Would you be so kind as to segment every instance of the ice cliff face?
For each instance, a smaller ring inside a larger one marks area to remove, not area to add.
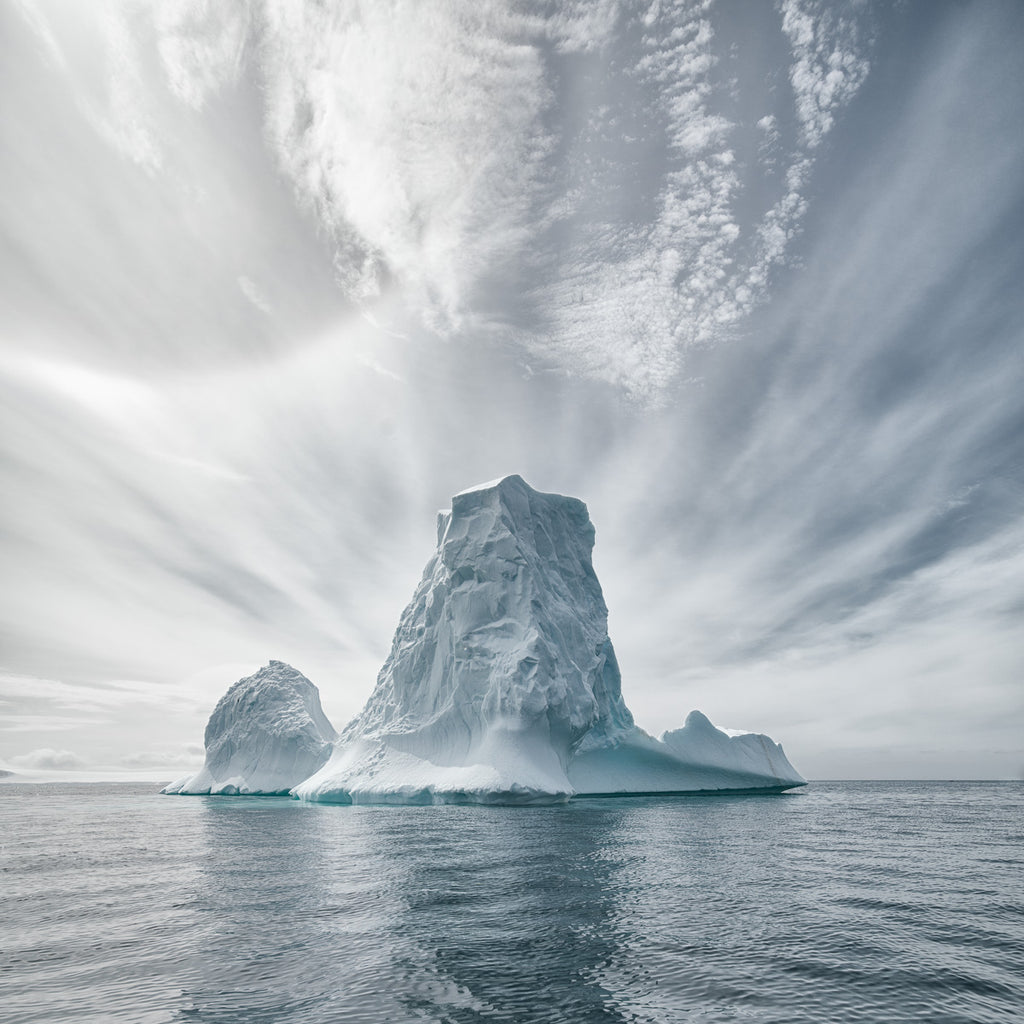
[[[317,688],[297,670],[280,661],[272,661],[256,673],[235,683],[218,703],[205,730],[206,762],[197,774],[180,779],[163,789],[163,793],[192,794],[283,794],[318,770],[329,758],[336,733],[322,711]]]
[[[344,731],[332,762],[295,791],[303,798],[325,800],[408,800],[461,799],[507,801],[567,798],[573,790],[566,773],[572,752],[587,733],[604,721],[609,728],[632,720],[621,699],[618,671],[607,632],[607,609],[590,559],[595,535],[585,505],[576,499],[536,492],[516,475],[455,496],[451,511],[438,515],[438,548],[398,626],[390,653],[365,709]]]
[[[534,491],[516,475],[456,495],[451,510],[438,516],[438,548],[400,621],[390,653],[364,711],[343,731],[330,761],[292,792],[302,799],[342,803],[421,802],[547,803],[566,800],[574,793],[660,792],[706,789],[786,788],[803,782],[777,746],[765,737],[728,737],[697,712],[682,729],[657,741],[636,727],[622,697],[619,670],[607,631],[607,609],[590,559],[595,535],[585,505],[577,499]]]

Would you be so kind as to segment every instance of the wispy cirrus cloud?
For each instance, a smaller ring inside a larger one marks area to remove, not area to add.
[[[868,75],[871,39],[865,9],[837,13],[824,3],[788,0],[764,18],[788,47],[790,96],[771,98],[763,89],[767,67],[737,77],[735,13],[713,3],[568,3],[557,8],[445,2],[312,5],[273,0],[257,8],[183,1],[159,5],[148,22],[138,9],[110,0],[97,18],[106,59],[101,99],[88,102],[88,117],[117,150],[152,172],[162,166],[162,145],[149,107],[158,102],[142,67],[145,52],[158,51],[167,91],[199,114],[216,94],[247,76],[260,84],[267,141],[301,204],[313,211],[333,243],[335,277],[351,301],[370,307],[386,291],[398,295],[428,330],[444,335],[499,337],[548,367],[609,382],[643,399],[655,398],[675,379],[687,349],[727,337],[769,293],[773,269],[786,262],[807,210],[807,189],[822,142]],[[35,32],[59,48],[44,16],[46,0],[28,9]]]
[[[122,757],[120,763],[126,767],[142,769],[182,767],[197,767],[203,764],[205,752],[204,745],[197,743],[187,743],[183,744],[159,744],[152,748],[135,752]]]
[[[870,10],[865,0],[846,6],[839,6],[820,0],[783,0],[779,5],[782,30],[789,39],[792,50],[792,63],[789,70],[789,79],[795,96],[796,112],[807,149],[815,149],[834,126],[838,113],[857,93],[869,72],[869,62],[864,55],[871,35]]]
[[[454,329],[473,309],[475,288],[501,264],[515,265],[530,235],[530,219],[549,143],[542,121],[551,96],[540,54],[528,41],[529,20],[500,5],[390,3],[323,7],[271,2],[260,25],[259,57],[266,94],[267,130],[278,157],[302,201],[312,204],[336,240],[338,278],[353,297],[373,298],[391,281],[399,282],[430,324],[442,330]]]
[[[793,105],[751,120],[734,112],[738,95],[754,83],[739,83],[726,65],[732,46],[729,21],[719,17],[714,3],[651,5],[642,15],[624,12],[606,41],[607,76],[620,75],[624,92],[635,89],[629,127],[629,104],[602,108],[595,126],[579,136],[581,174],[565,191],[577,205],[563,215],[573,242],[559,253],[538,302],[546,317],[547,335],[533,343],[553,356],[568,356],[579,370],[646,396],[656,395],[676,376],[686,349],[727,337],[767,296],[773,269],[787,262],[808,207],[806,188],[814,167],[814,153],[868,74],[869,33],[855,20],[831,16],[826,5],[793,1],[779,6],[779,28],[791,43]],[[603,188],[631,196],[612,210],[593,201]],[[619,173],[592,170],[602,145],[619,149],[614,159],[604,158]],[[630,146],[646,161],[647,182],[622,170],[633,169]],[[754,149],[753,163],[740,154]],[[798,126],[784,134],[784,121]]]
[[[784,0],[779,5],[781,27],[791,46],[789,77],[800,132],[782,179],[782,195],[766,213],[757,230],[757,257],[748,282],[757,298],[762,298],[771,267],[784,263],[808,206],[806,190],[814,169],[814,154],[834,126],[843,108],[854,98],[870,72],[869,53],[872,45],[871,15],[867,3],[857,4],[846,13],[822,0]],[[777,116],[768,115],[757,123],[764,133],[761,153],[767,170],[775,169],[780,141]]]
[[[159,130],[148,103],[152,84],[146,72],[143,41],[138,30],[147,23],[131,5],[113,0],[99,0],[86,11],[67,7],[58,9],[43,0],[18,0],[19,12],[48,57],[49,65],[74,84],[74,101],[87,122],[115,151],[153,175],[163,167],[164,157]],[[97,65],[93,53],[84,56],[83,52],[94,48],[103,56]]]

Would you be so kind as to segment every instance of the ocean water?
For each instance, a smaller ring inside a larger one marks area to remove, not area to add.
[[[283,798],[167,798],[141,785],[0,786],[0,1020],[7,1024],[98,1021],[281,1024],[292,1022],[845,1022],[950,1024],[1024,1021],[1024,785],[1017,783],[871,783],[821,783],[784,795],[581,800],[556,808],[370,808],[303,805]]]

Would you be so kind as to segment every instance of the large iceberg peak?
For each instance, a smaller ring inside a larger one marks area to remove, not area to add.
[[[566,772],[573,752],[587,732],[632,726],[632,719],[622,700],[618,668],[607,630],[607,609],[591,560],[595,533],[585,504],[578,499],[534,490],[515,474],[455,495],[450,510],[439,515],[437,549],[400,621],[390,653],[364,711],[345,729],[332,762],[295,792],[310,799],[374,800],[393,795],[404,800],[568,798],[572,791]]]
[[[262,794],[285,793],[320,768],[328,760],[336,733],[321,708],[318,690],[310,680],[286,663],[273,660],[254,674],[233,684],[216,705],[205,730],[206,761],[199,773],[178,780],[162,790],[166,793],[195,794]]]
[[[506,533],[518,538],[522,545],[535,550],[540,557],[558,559],[557,541],[572,540],[565,552],[567,566],[577,562],[593,575],[590,559],[595,537],[586,504],[581,500],[563,495],[536,491],[518,475],[511,475],[464,490],[453,497],[451,509],[439,512],[438,543],[446,563],[474,561],[482,554],[481,545],[497,534]]]

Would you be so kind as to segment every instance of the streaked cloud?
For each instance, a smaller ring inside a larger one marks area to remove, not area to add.
[[[260,288],[250,279],[243,274],[238,277],[238,285],[243,294],[259,311],[269,316],[273,314],[273,307]]]
[[[143,51],[137,31],[138,15],[131,4],[108,0],[99,0],[86,12],[67,5],[58,6],[37,0],[18,0],[18,7],[25,21],[44,48],[51,64],[76,84],[75,101],[86,120],[100,136],[120,154],[152,174],[163,167],[163,154],[155,119],[146,104],[151,85],[145,72]],[[81,57],[82,48],[96,46],[104,57],[100,69],[91,68]],[[98,73],[83,80],[78,74],[87,68]]]
[[[19,87],[0,91],[6,155],[0,161],[0,375],[2,717],[5,756],[65,747],[88,764],[184,765],[219,695],[270,657],[290,661],[320,685],[329,716],[340,726],[366,696],[433,541],[433,512],[471,482],[517,471],[538,488],[583,496],[598,529],[597,559],[631,708],[653,730],[699,706],[723,725],[767,729],[810,774],[880,770],[1009,773],[1020,720],[1021,513],[1020,188],[1020,16],[1008,7],[569,3],[541,8],[426,4],[67,6],[42,0],[1,11],[4,73]],[[132,155],[136,127],[154,144],[158,165]],[[120,107],[112,75],[133,94]]]
[[[828,5],[790,0],[768,19],[791,43],[791,102],[747,116],[745,92],[758,93],[767,68],[735,76],[734,13],[713,3],[571,3],[550,9],[446,2],[312,5],[281,1],[247,9],[185,0],[158,6],[149,24],[132,5],[105,4],[97,21],[107,64],[102,103],[88,106],[88,117],[119,151],[150,171],[162,166],[161,143],[150,124],[163,101],[139,68],[143,49],[157,48],[170,93],[196,111],[247,74],[260,84],[267,137],[301,204],[314,211],[335,249],[335,279],[351,299],[370,308],[384,292],[396,293],[424,326],[441,335],[504,339],[547,365],[623,387],[642,401],[663,398],[689,349],[727,338],[766,297],[773,269],[784,264],[807,211],[807,190],[820,144],[869,72],[867,12],[834,13]],[[53,41],[41,0],[28,15],[39,37]],[[240,275],[242,291],[261,312],[271,308]]]
[[[64,732],[101,727],[111,724],[109,717],[102,719],[76,715],[60,716],[48,711],[28,714],[6,714],[0,727],[0,731],[10,734],[24,734],[34,736],[45,735],[51,732]],[[9,743],[17,742],[18,736],[9,735],[4,738]]]

